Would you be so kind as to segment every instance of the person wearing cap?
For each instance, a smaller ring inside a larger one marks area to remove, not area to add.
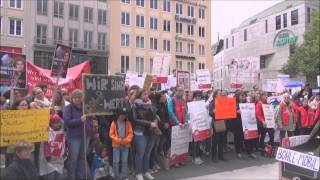
[[[9,180],[38,180],[39,176],[35,164],[31,161],[30,156],[31,158],[32,144],[30,143],[25,141],[21,141],[16,144],[15,149],[15,156],[13,161],[5,170],[5,172],[4,179]]]
[[[114,174],[116,178],[128,179],[128,154],[130,145],[133,139],[133,129],[131,123],[127,118],[128,113],[128,109],[125,107],[119,107],[116,111],[117,116],[117,120],[113,121],[110,128],[109,135],[112,141],[113,153],[113,166]],[[121,174],[120,171],[120,167],[119,165],[121,159]]]

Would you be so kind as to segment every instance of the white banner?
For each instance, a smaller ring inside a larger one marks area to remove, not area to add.
[[[140,87],[141,88],[142,88],[144,83],[144,79],[145,79],[143,75],[143,77],[139,77],[137,72],[133,71],[127,71],[125,79],[125,84],[131,86],[136,85]]]
[[[284,162],[297,166],[317,172],[319,171],[319,166],[320,158],[316,156],[311,155],[302,153],[297,151],[294,151],[292,150],[279,147],[277,151],[276,158],[276,160]]]
[[[200,89],[210,89],[211,87],[211,78],[210,71],[207,69],[200,69],[196,70],[196,77],[199,88]]]
[[[167,83],[162,83],[161,86],[161,90],[166,90],[171,88],[172,87],[176,87],[177,83],[177,78],[172,75],[169,75],[168,78]]]
[[[188,153],[190,138],[190,131],[189,127],[181,128],[181,127],[177,125],[172,127],[171,144],[171,148],[170,157],[175,156],[177,156]]]
[[[275,128],[275,111],[273,105],[265,104],[262,105],[263,109],[263,110],[265,121],[267,128]]]
[[[153,75],[156,75],[160,77],[167,77],[169,73],[169,69],[171,57],[169,54],[163,53],[157,53],[153,59],[153,63],[152,72]]]
[[[276,92],[277,85],[277,81],[279,80],[276,79],[264,79],[262,82],[262,90],[266,92]]]

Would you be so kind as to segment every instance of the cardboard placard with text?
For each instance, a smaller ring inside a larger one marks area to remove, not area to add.
[[[190,118],[189,122],[191,126],[193,139],[196,143],[196,141],[201,141],[210,137],[211,137],[211,128],[208,120],[209,118],[205,103],[205,101],[195,101],[187,103],[189,116]]]
[[[217,120],[221,120],[232,119],[236,118],[237,114],[236,113],[236,98],[234,97],[216,97],[215,100],[215,119]]]
[[[189,91],[190,87],[190,72],[186,71],[178,71],[176,72],[177,76],[176,74],[177,80],[177,86],[179,85],[183,85],[184,87],[184,89],[188,89]]]
[[[170,54],[162,53],[157,53],[153,59],[152,74],[153,76],[154,74],[153,83],[166,83],[168,78],[169,70],[169,69],[171,58]]]
[[[257,138],[259,137],[258,132],[256,117],[255,108],[255,104],[253,103],[240,103],[239,105],[241,113],[242,126],[244,135],[244,139],[250,139]]]

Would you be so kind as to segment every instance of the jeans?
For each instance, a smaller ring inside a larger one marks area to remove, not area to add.
[[[113,148],[113,168],[115,177],[119,177],[123,178],[128,177],[128,156],[129,148],[125,147],[115,147],[117,148]],[[121,159],[121,174],[120,172],[119,165]]]
[[[68,172],[68,180],[85,179],[86,172],[85,170],[85,166],[86,156],[84,153],[85,148],[88,149],[89,138],[87,136],[86,141],[86,146],[84,143],[84,138],[82,137],[68,137],[69,156],[67,168]]]
[[[220,133],[216,133],[213,135],[212,142],[212,159],[221,159],[225,158],[223,156],[223,149],[225,137],[225,132],[218,132]]]
[[[153,149],[151,153],[150,160],[150,167],[151,169],[156,165],[154,164],[159,164],[160,160],[159,146],[160,140],[160,136],[154,137],[155,139],[155,141]]]
[[[150,168],[150,158],[151,152],[155,143],[155,138],[151,136],[139,135],[135,135],[134,140],[135,150],[136,148],[135,162],[136,174],[145,174]]]

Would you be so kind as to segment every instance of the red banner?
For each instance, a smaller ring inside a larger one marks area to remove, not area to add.
[[[52,77],[51,76],[51,70],[45,69],[39,67],[34,65],[27,61],[27,79],[28,89],[30,93],[34,87],[39,83],[43,83],[47,84],[48,88],[46,95],[48,97],[52,97],[52,92],[57,79]],[[60,78],[58,84],[59,88],[64,88],[68,89],[68,93],[75,89],[82,89],[82,73],[90,74],[90,64],[88,60],[83,63],[70,68],[68,68],[68,70],[66,78]]]
[[[218,120],[232,119],[236,118],[237,114],[236,113],[236,98],[234,97],[217,97],[215,100],[215,119]]]

